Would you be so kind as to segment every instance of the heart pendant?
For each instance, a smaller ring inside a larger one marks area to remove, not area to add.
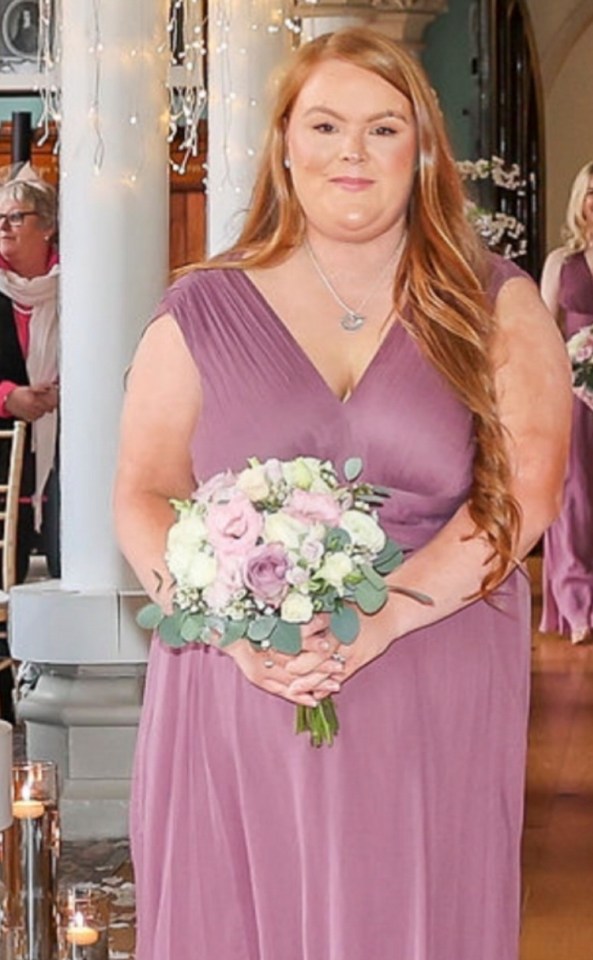
[[[366,317],[353,311],[349,311],[341,318],[340,322],[343,329],[350,332],[354,332],[360,329],[364,325]]]

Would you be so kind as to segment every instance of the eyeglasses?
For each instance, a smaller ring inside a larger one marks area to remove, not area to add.
[[[36,211],[13,211],[5,214],[0,214],[0,229],[6,221],[12,228],[20,228],[24,223],[26,216],[36,216],[38,215]]]

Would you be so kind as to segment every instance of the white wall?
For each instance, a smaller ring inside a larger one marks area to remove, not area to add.
[[[584,163],[593,158],[593,0],[528,0],[535,40],[540,61],[545,109],[546,158],[547,178],[547,246],[551,248],[557,246],[570,186],[576,172]]]
[[[572,48],[552,87],[546,100],[546,154],[548,175],[547,190],[547,210],[548,244],[553,247],[558,241],[559,230],[563,220],[570,187],[575,174],[585,163],[593,159],[593,22]]]

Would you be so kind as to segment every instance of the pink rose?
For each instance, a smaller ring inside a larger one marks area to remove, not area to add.
[[[238,491],[233,493],[227,502],[211,503],[205,518],[205,525],[207,530],[209,543],[214,547],[217,554],[223,555],[228,554],[245,556],[253,549],[262,530],[263,524],[262,516],[257,512],[245,494]]]
[[[277,606],[282,602],[288,590],[287,575],[289,567],[289,560],[282,546],[272,543],[257,547],[247,561],[244,574],[244,580],[247,587],[253,592],[256,597],[265,603]]]
[[[215,502],[226,501],[231,497],[236,484],[236,480],[234,476],[229,470],[225,472],[216,474],[200,484],[193,495],[193,499],[199,502],[205,503],[210,501]]]
[[[292,493],[289,500],[284,509],[286,513],[306,524],[317,522],[330,527],[337,526],[343,513],[339,504],[330,494],[316,493],[296,488]]]

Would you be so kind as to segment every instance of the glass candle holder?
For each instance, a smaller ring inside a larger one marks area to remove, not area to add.
[[[57,946],[56,926],[57,868],[60,849],[57,778],[56,766],[43,760],[15,764],[12,769],[12,824],[2,835],[0,858],[3,890],[0,938],[5,960],[54,960]]]
[[[58,902],[59,921],[58,926],[58,960],[109,960],[109,926],[110,908],[108,896],[97,884],[74,884],[60,892]]]

